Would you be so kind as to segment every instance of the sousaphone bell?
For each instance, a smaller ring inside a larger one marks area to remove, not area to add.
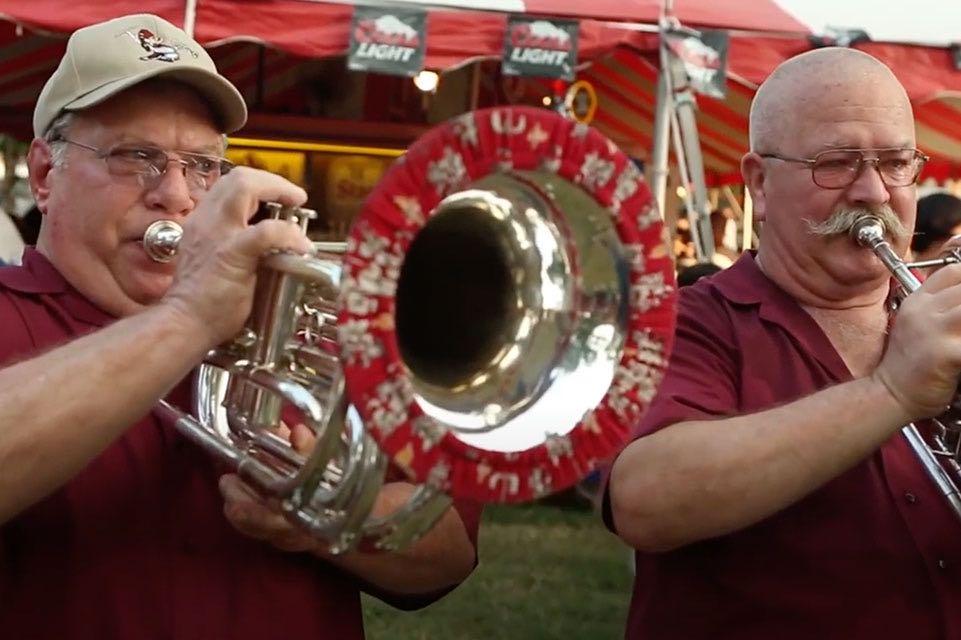
[[[313,255],[272,254],[261,260],[253,311],[243,332],[234,341],[211,351],[197,372],[194,405],[188,413],[164,403],[182,433],[227,463],[262,494],[278,501],[287,517],[329,543],[333,553],[360,545],[390,550],[410,543],[429,529],[457,497],[486,502],[524,502],[567,488],[606,461],[620,447],[652,398],[667,361],[675,316],[674,271],[661,220],[639,170],[615,145],[597,131],[546,110],[514,107],[474,111],[428,131],[394,164],[368,198],[345,243],[323,243]],[[386,518],[369,515],[390,464],[418,488],[409,503]],[[277,433],[280,422],[301,421],[317,436],[313,451],[303,456]],[[144,237],[147,253],[162,258],[176,254],[169,224],[159,224]],[[307,224],[313,211],[271,205],[270,215]]]

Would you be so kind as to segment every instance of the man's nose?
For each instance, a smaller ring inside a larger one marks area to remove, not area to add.
[[[884,204],[890,200],[890,192],[882,177],[878,159],[866,158],[862,161],[859,174],[848,188],[848,198],[855,202],[862,202],[872,204]]]
[[[193,208],[195,203],[187,172],[187,162],[174,158],[170,158],[162,174],[155,178],[156,182],[147,192],[146,197],[148,206],[161,208],[170,214],[187,215]]]

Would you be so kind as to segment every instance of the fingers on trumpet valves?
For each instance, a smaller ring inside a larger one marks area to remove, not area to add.
[[[307,201],[307,193],[303,188],[278,175],[269,172],[248,167],[237,167],[216,183],[204,202],[210,201],[211,205],[228,214],[240,213],[245,221],[250,221],[261,209],[261,202],[275,202],[288,207],[299,207]],[[229,206],[235,203],[242,206]]]
[[[239,236],[239,241],[246,254],[260,256],[275,252],[287,252],[301,254],[313,254],[314,246],[301,228],[296,222],[285,220],[264,220],[244,230]]]

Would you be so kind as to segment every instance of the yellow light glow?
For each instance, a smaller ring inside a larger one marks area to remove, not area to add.
[[[234,137],[229,137],[229,146],[284,150],[309,151],[342,154],[361,154],[391,157],[399,157],[405,153],[405,149],[368,146],[305,142]]]

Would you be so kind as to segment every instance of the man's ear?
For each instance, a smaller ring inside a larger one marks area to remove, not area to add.
[[[46,214],[48,197],[49,199],[51,174],[54,168],[51,145],[41,138],[35,138],[31,143],[27,156],[27,164],[29,172],[29,183],[33,197],[40,212]]]
[[[764,221],[766,213],[765,174],[764,159],[754,152],[749,152],[742,157],[741,164],[741,171],[744,182],[752,198],[754,217],[756,221]]]

